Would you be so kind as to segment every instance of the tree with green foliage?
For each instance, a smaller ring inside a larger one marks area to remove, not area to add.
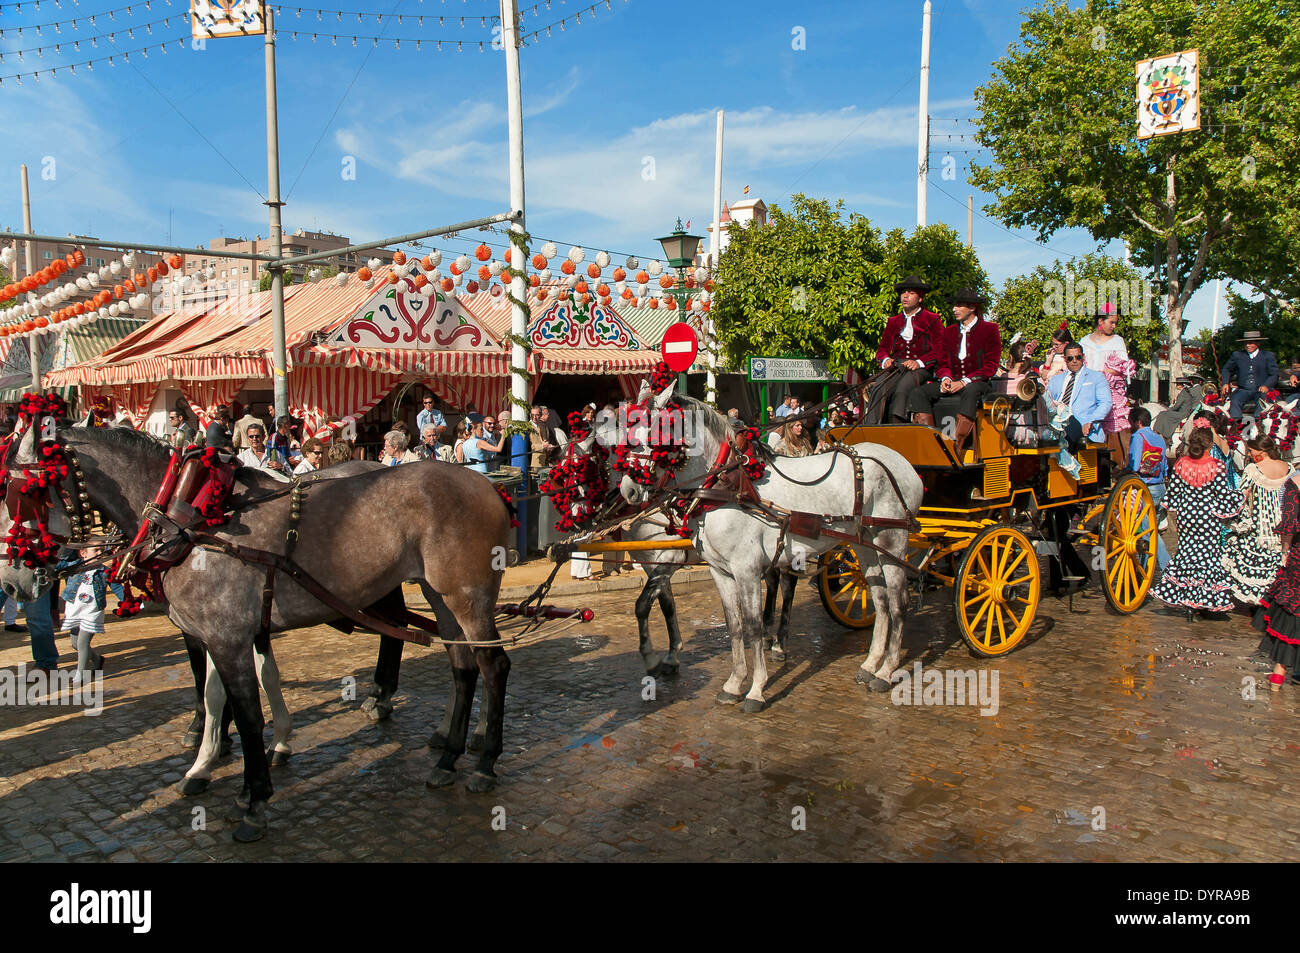
[[[1117,331],[1124,338],[1129,356],[1139,363],[1144,363],[1163,340],[1163,330],[1157,314],[1150,285],[1143,280],[1137,270],[1120,260],[1098,253],[1091,253],[1063,263],[1058,259],[1051,267],[1039,266],[1031,273],[1009,278],[996,298],[994,310],[1005,342],[1018,332],[1027,340],[1039,340],[1039,355],[1063,320],[1076,340],[1094,331],[1093,316],[1100,306],[1108,302],[1118,304],[1121,316]]]
[[[1239,339],[1247,330],[1259,330],[1269,339],[1263,347],[1274,352],[1283,371],[1300,359],[1300,318],[1295,307],[1269,298],[1252,301],[1234,292],[1226,294],[1229,321],[1213,334],[1206,328],[1198,335],[1205,347],[1198,371],[1209,379],[1218,381],[1223,363],[1227,361],[1233,352],[1242,348]]]
[[[272,284],[272,274],[264,268],[261,271],[258,286],[258,291],[267,291],[271,290]],[[288,287],[293,284],[294,276],[291,271],[285,270],[283,286]]]
[[[1294,173],[1300,134],[1300,21],[1293,10],[1269,0],[1087,0],[1079,7],[1066,0],[1048,0],[1025,13],[1019,40],[995,66],[992,78],[976,91],[980,143],[994,153],[991,166],[972,165],[971,183],[997,197],[987,210],[1009,226],[1036,228],[1043,241],[1062,228],[1085,227],[1097,241],[1126,240],[1136,264],[1149,273],[1164,300],[1173,374],[1181,374],[1182,315],[1189,298],[1206,282],[1223,276],[1292,297],[1298,286],[1292,256],[1300,233],[1300,177]],[[1138,140],[1134,70],[1140,60],[1196,48],[1200,58],[1201,130]]]
[[[951,309],[943,297],[966,285],[988,292],[988,279],[973,250],[963,245],[954,230],[941,224],[919,229],[909,236],[897,228],[882,238],[866,217],[856,213],[843,217],[843,200],[834,203],[795,194],[788,211],[773,205],[768,226],[734,227],[729,232],[728,245],[719,262],[711,311],[715,334],[731,368],[743,369],[747,355],[802,356],[827,359],[833,370],[874,368],[874,354],[887,318],[900,309],[894,283],[916,273],[935,287],[925,300],[929,308],[951,318]]]

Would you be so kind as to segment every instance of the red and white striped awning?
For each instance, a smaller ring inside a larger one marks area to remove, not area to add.
[[[534,373],[585,375],[613,375],[652,372],[661,357],[657,350],[625,351],[606,349],[573,349],[551,348],[531,352],[529,370]]]

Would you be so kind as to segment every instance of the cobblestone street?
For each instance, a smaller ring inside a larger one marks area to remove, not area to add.
[[[1275,696],[1251,656],[1258,640],[1246,618],[1189,624],[1144,610],[1132,617],[1110,615],[1101,596],[1043,602],[1032,639],[1007,659],[974,660],[957,637],[947,593],[934,592],[908,622],[905,664],[997,672],[999,711],[982,717],[977,707],[900,706],[852,681],[865,650],[864,636],[831,623],[808,585],[799,585],[787,663],[771,666],[767,711],[750,715],[714,702],[729,667],[730,645],[712,584],[678,592],[685,646],[680,675],[658,680],[655,700],[645,702],[630,591],[556,598],[561,605],[592,604],[597,620],[514,654],[497,791],[472,795],[460,784],[434,793],[423,784],[434,759],[424,744],[441,715],[451,679],[443,651],[408,646],[393,720],[373,725],[340,688],[353,675],[364,696],[378,641],[321,627],[277,638],[275,648],[295,726],[292,761],[276,770],[268,837],[255,845],[232,844],[228,810],[240,788],[239,744],[202,797],[181,798],[174,787],[193,758],[180,744],[191,717],[192,685],[182,643],[164,616],[114,621],[96,642],[108,658],[103,715],[91,718],[74,708],[5,707],[0,717],[0,860],[684,860],[1271,860],[1294,855],[1300,845],[1300,821],[1277,808],[1300,774],[1299,688],[1289,685]],[[4,634],[0,668],[31,662],[26,635]],[[1242,698],[1247,676],[1260,685],[1256,700]],[[193,830],[196,808],[204,808],[206,830]],[[655,615],[656,647],[664,644],[662,619]]]

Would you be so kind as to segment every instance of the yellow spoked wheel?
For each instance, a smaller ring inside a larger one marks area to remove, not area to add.
[[[851,629],[865,629],[874,625],[875,611],[869,587],[861,568],[857,555],[850,545],[846,544],[822,554],[819,561],[821,572],[819,576],[818,591],[825,610],[840,624]]]
[[[985,658],[1007,654],[1022,641],[1034,619],[1041,592],[1041,571],[1037,554],[1025,534],[1011,527],[998,526],[986,529],[973,540],[963,556],[954,585],[954,606],[956,619],[962,636],[974,654]]]
[[[1099,529],[1105,557],[1105,593],[1108,603],[1119,613],[1131,614],[1141,607],[1152,584],[1157,564],[1156,558],[1158,514],[1148,487],[1139,477],[1129,474],[1120,479],[1112,489],[1106,504]]]

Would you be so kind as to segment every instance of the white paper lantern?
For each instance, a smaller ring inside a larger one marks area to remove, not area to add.
[[[690,306],[690,310],[697,312],[701,312],[703,307],[703,303],[697,298],[691,301]]]
[[[88,271],[87,274],[96,274],[101,281],[106,281],[110,279],[112,275],[112,272],[108,265],[106,265],[94,271]]]
[[[621,280],[614,283],[614,290],[617,295],[621,296],[622,292],[626,289],[627,285],[626,281]]]
[[[601,251],[596,254],[595,260],[596,264],[602,269],[608,267],[610,263],[610,255],[605,251]]]
[[[490,274],[494,277],[498,277],[501,273],[504,267],[504,263],[498,260],[492,260],[488,266]]]
[[[552,275],[550,268],[544,268],[538,274],[540,282],[545,283],[551,279]]]
[[[647,293],[648,285],[645,283],[637,283],[637,294],[642,298],[646,297]]]
[[[443,293],[447,300],[454,300],[456,297],[456,289],[455,287]],[[452,281],[457,281],[460,276],[456,276]]]
[[[442,260],[442,253],[437,250],[433,250],[427,257],[432,267],[436,269]]]
[[[708,277],[708,270],[704,267],[696,267],[694,274],[695,280],[700,283],[703,283]]]
[[[76,279],[76,286],[83,291],[88,291],[91,286],[87,277],[83,276]]]
[[[426,298],[432,297],[435,291],[434,285],[432,281],[430,281],[423,285],[419,290],[420,295]]]
[[[556,246],[553,242],[547,241],[542,247],[541,252],[545,258],[549,260],[554,258],[558,254],[558,250]]]
[[[112,260],[107,266],[112,276],[113,275],[117,275],[122,271],[123,267],[122,263],[117,260]]]
[[[570,248],[567,255],[568,259],[576,265],[581,263],[585,258],[585,252],[583,248],[579,246],[575,246]]]
[[[366,289],[371,289],[374,287],[376,280],[373,276],[365,280],[363,284]]]
[[[579,278],[575,275],[567,275],[564,279],[564,283],[567,288],[573,288],[576,284]]]
[[[456,274],[452,276],[452,279],[454,287],[459,288],[464,282],[464,276],[463,272],[460,274]]]
[[[629,256],[625,262],[625,268],[629,270],[636,270],[639,266],[639,260],[634,256]]]
[[[367,263],[369,268],[374,271],[380,268],[382,264],[381,258],[370,258]]]
[[[119,314],[120,310],[118,303],[114,302],[109,304],[108,307],[109,316],[115,317]]]
[[[109,315],[107,306],[99,308],[98,315],[101,317],[108,317]]]
[[[650,276],[655,277],[659,276],[662,271],[662,264],[657,260],[653,260],[648,265],[647,270]]]
[[[334,278],[334,282],[338,288],[344,287],[347,283],[349,277],[347,273],[339,273]]]
[[[435,268],[428,273],[430,287],[431,286],[439,282],[442,278],[442,274],[438,268]]]

